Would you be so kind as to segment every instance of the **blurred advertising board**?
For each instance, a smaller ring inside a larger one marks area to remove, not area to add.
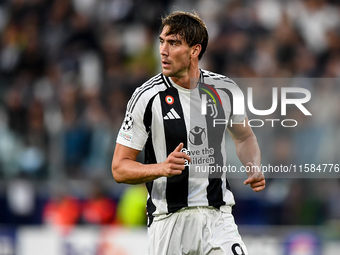
[[[84,227],[80,226],[72,229],[57,229],[49,227],[20,227],[16,229],[0,229],[0,255],[109,255],[148,255],[147,248],[148,244],[147,239],[147,231],[145,228],[137,229],[132,229],[117,227]],[[313,227],[312,229],[298,227],[294,228],[283,227],[239,226],[240,232],[247,246],[249,255],[255,254],[268,255],[338,255],[340,248],[340,240],[337,238],[325,238],[323,229]]]
[[[19,230],[18,255],[43,255],[47,254],[52,255],[122,255],[147,254],[147,236],[146,229],[107,228],[85,227],[79,227],[67,232],[63,232],[49,228],[23,228]]]

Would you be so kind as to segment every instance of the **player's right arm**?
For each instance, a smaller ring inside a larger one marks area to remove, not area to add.
[[[181,174],[185,167],[185,159],[190,161],[190,157],[185,153],[180,151],[183,147],[183,143],[180,143],[172,153],[171,152],[164,162],[155,164],[143,164],[136,161],[137,156],[140,151],[117,143],[116,146],[112,162],[112,173],[115,180],[119,183],[138,184],[148,182],[163,176],[168,177]]]

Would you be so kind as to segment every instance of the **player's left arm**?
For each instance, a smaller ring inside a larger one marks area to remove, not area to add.
[[[263,190],[265,187],[265,178],[260,168],[261,164],[261,155],[259,147],[257,141],[257,139],[251,128],[248,124],[248,118],[246,118],[244,124],[233,124],[232,127],[228,125],[228,130],[235,143],[237,155],[244,166],[251,170],[247,171],[248,179],[244,181],[244,185],[250,184],[251,188],[256,192]]]

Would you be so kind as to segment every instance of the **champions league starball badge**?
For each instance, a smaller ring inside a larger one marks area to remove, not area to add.
[[[122,127],[123,131],[126,131],[124,132],[130,131],[133,127],[133,121],[134,123],[132,115],[130,113],[126,113],[126,115],[124,119]]]

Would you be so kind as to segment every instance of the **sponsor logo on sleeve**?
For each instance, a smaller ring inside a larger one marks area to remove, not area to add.
[[[120,131],[119,134],[119,136],[123,138],[128,141],[131,141],[132,140],[132,136],[122,131]]]

